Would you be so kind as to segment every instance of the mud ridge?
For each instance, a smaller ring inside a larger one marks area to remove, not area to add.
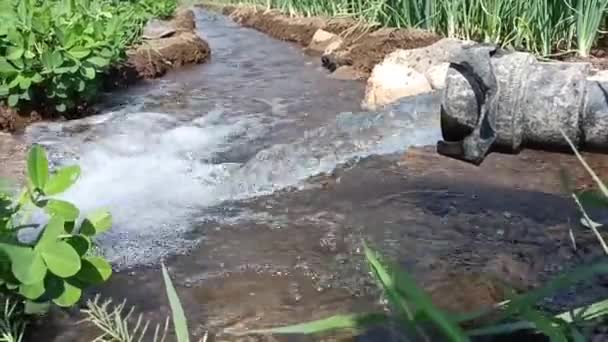
[[[221,6],[201,5],[206,8],[218,11],[230,17],[241,25],[261,31],[276,39],[293,42],[305,47],[309,46],[316,31],[320,29],[341,36],[344,41],[337,49],[332,52],[330,57],[335,66],[351,66],[365,78],[370,74],[374,66],[383,60],[386,55],[398,49],[413,49],[427,46],[438,41],[441,37],[427,31],[411,29],[382,28],[378,26],[371,26],[351,18],[297,17],[291,17],[275,10],[264,10],[249,6]],[[314,51],[306,50],[310,53],[315,53]]]

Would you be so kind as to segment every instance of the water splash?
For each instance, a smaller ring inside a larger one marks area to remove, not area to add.
[[[302,136],[290,142],[279,142],[250,156],[249,160],[243,164],[233,163],[213,162],[215,155],[230,150],[241,149],[253,140],[262,138],[279,120],[270,121],[257,114],[232,115],[220,109],[190,120],[178,120],[168,114],[145,112],[130,113],[126,110],[66,123],[47,123],[32,126],[28,132],[29,137],[46,145],[56,162],[68,164],[76,161],[82,167],[82,177],[74,188],[61,196],[77,204],[84,213],[102,207],[109,208],[115,219],[115,227],[100,240],[108,257],[119,267],[156,262],[159,258],[171,253],[185,252],[197,242],[183,237],[206,208],[227,200],[239,200],[270,193],[288,186],[293,186],[313,175],[332,170],[339,164],[355,158],[402,151],[409,146],[434,143],[439,136],[437,118],[433,106],[426,108],[424,98],[417,98],[381,113],[342,113],[329,125],[305,132],[292,132]]]

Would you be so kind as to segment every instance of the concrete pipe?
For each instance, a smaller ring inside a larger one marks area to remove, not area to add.
[[[505,54],[490,46],[475,46],[464,50],[462,54],[452,62],[448,71],[441,106],[441,127],[444,140],[437,143],[437,150],[439,154],[479,165],[490,152],[516,153],[525,147],[553,151],[567,151],[569,147],[561,132],[565,132],[579,149],[608,152],[608,82],[588,80],[591,72],[590,65],[585,63],[539,62],[530,54],[517,52]]]

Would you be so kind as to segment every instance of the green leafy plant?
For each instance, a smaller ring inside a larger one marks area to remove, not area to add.
[[[113,0],[51,0],[47,1],[27,0],[0,0],[0,19],[4,23],[0,28],[0,99],[4,99],[9,106],[16,107],[37,101],[62,113],[84,102],[91,101],[98,92],[101,84],[99,76],[126,57],[126,49],[140,38],[143,27],[147,20],[156,15],[167,16],[168,11],[174,11],[176,4],[176,0],[168,0],[132,2]]]
[[[105,282],[112,273],[112,268],[104,258],[91,255],[92,238],[110,229],[112,223],[111,216],[107,211],[102,210],[91,213],[81,222],[77,222],[80,216],[79,209],[69,202],[53,197],[65,191],[76,182],[80,175],[80,168],[76,166],[66,166],[51,174],[45,150],[41,147],[35,144],[29,151],[27,158],[27,186],[17,198],[13,198],[7,193],[0,193],[2,208],[0,212],[0,283],[6,293],[25,299],[27,312],[37,310],[50,302],[63,307],[73,306],[80,298],[84,288]],[[34,209],[46,214],[48,221],[43,224],[28,223]],[[36,237],[30,241],[24,241],[19,234],[26,229],[34,230]]]

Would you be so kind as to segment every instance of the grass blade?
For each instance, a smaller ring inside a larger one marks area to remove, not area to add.
[[[413,279],[405,272],[401,272],[395,267],[383,265],[375,253],[364,244],[365,254],[370,264],[385,288],[389,288],[391,292],[395,292],[398,297],[403,297],[409,299],[414,305],[417,311],[417,315],[422,313],[435,323],[441,332],[452,341],[456,342],[461,341],[469,341],[468,336],[461,330],[459,326],[452,321],[434,305],[428,295],[418,287]]]
[[[171,308],[173,321],[178,342],[189,342],[189,336],[186,317],[185,316],[184,311],[170,277],[164,263],[162,265],[162,271],[166,289],[169,302]]]
[[[345,330],[360,331],[375,325],[379,325],[387,322],[388,318],[385,314],[377,313],[372,313],[368,314],[338,315],[327,318],[305,323],[276,328],[255,330],[246,332],[249,334],[266,334],[270,333],[277,334],[314,334],[328,332],[336,330]]]

